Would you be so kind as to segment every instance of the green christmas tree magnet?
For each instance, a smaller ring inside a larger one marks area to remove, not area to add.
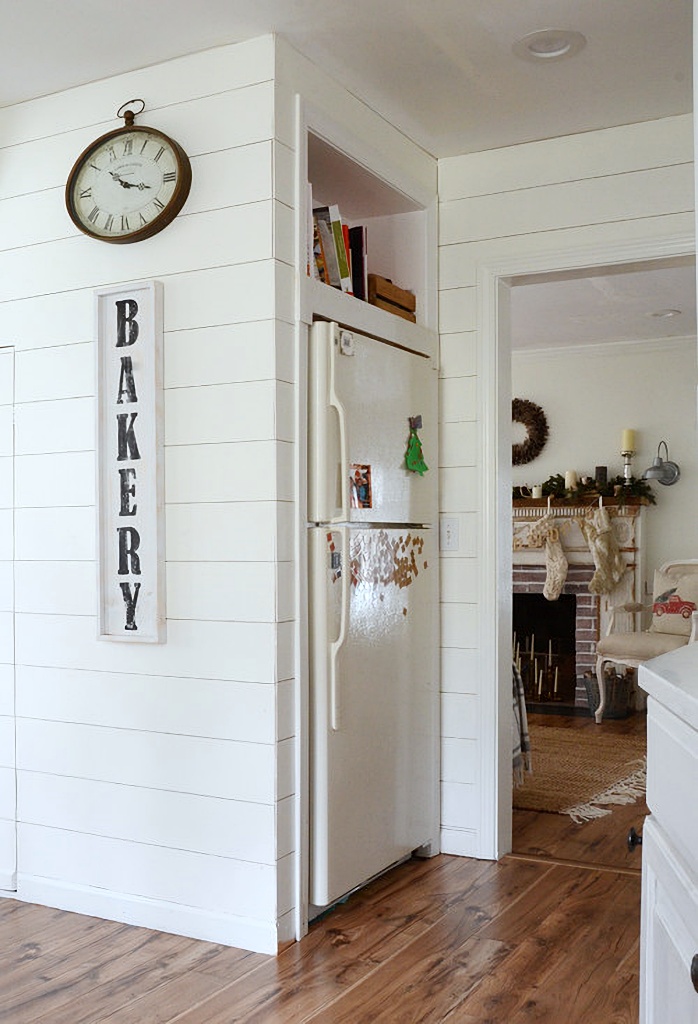
[[[421,441],[418,435],[417,431],[422,428],[422,415],[413,417],[409,418],[410,430],[405,457],[405,461],[406,467],[409,471],[418,473],[421,476],[429,469],[424,460]]]

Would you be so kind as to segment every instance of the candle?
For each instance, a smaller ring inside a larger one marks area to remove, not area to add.
[[[635,431],[630,429],[624,429],[622,433],[621,453],[630,452],[635,452]]]
[[[565,471],[565,486],[566,490],[573,490],[577,488],[578,479],[576,471]]]
[[[555,668],[554,685],[554,693],[557,694],[558,690],[558,667]]]
[[[548,655],[548,667],[552,666],[551,665],[552,657],[552,641],[550,638],[549,642]]]

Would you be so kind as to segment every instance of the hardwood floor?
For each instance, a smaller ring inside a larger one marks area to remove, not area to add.
[[[616,810],[608,819],[570,828],[562,816],[515,812],[515,853],[496,864],[442,855],[428,861],[412,860],[383,876],[312,926],[309,935],[274,958],[8,900],[0,900],[0,1019],[5,1024],[226,1024],[249,1022],[256,1024],[408,1024],[446,1022],[450,1024],[636,1024],[638,1012],[639,850],[629,856]],[[609,735],[623,723],[605,723]],[[636,805],[632,822],[641,827]]]

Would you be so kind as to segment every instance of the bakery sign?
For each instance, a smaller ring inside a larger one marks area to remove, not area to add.
[[[99,548],[99,638],[137,642],[165,642],[164,580],[164,473],[162,443],[163,400],[162,379],[162,285],[151,280],[97,291],[97,304],[98,526]]]

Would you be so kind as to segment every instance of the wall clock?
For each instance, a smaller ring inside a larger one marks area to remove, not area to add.
[[[186,153],[177,142],[158,130],[134,124],[134,111],[121,107],[116,116],[124,116],[124,125],[99,137],[88,146],[75,162],[66,185],[65,200],[69,215],[79,229],[93,238],[112,243],[131,243],[151,237],[169,224],[182,208],[189,193],[191,182],[191,166]],[[129,104],[141,103],[140,114],[145,106],[142,100],[131,100]]]

